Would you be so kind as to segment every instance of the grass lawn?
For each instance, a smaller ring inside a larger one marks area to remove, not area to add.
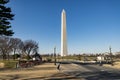
[[[15,68],[16,67],[16,63],[19,61],[9,60],[0,60],[0,63],[4,64],[4,68]]]
[[[53,64],[55,63],[45,63],[43,64],[29,68],[21,69],[12,70],[0,71],[0,79],[5,80],[15,80],[13,79],[17,80],[16,79],[20,80],[24,80],[22,79],[27,80],[31,78],[38,78],[39,76],[39,80],[40,79],[44,77],[48,77],[59,72],[56,67],[57,66]]]

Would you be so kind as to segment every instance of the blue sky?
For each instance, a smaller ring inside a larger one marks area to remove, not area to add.
[[[31,39],[37,41],[39,44],[39,50],[41,54],[52,53],[53,53],[53,49],[55,45],[57,48],[57,53],[60,53],[60,49],[61,23],[61,15],[62,9],[65,9],[67,17],[67,32],[68,50],[69,54],[77,53],[75,54],[84,53],[95,53],[108,52],[108,49],[110,45],[112,47],[112,51],[115,52],[120,51],[120,4],[120,0],[10,0],[10,2],[7,6],[11,7],[12,11],[15,15],[14,19],[12,22],[12,29],[13,29],[15,33],[13,37],[17,37],[23,39],[21,40],[26,40]]]

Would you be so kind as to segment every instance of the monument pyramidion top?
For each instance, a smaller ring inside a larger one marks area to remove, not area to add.
[[[65,10],[63,8],[62,13],[65,13]]]

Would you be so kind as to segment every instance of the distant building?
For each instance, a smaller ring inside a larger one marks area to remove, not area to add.
[[[97,61],[104,61],[105,59],[105,57],[103,56],[97,56]]]

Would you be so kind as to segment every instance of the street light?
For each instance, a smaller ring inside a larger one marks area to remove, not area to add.
[[[56,66],[56,47],[54,47],[54,63]]]
[[[110,58],[111,64],[113,67],[113,62],[112,55],[111,46],[109,47],[110,53]]]

